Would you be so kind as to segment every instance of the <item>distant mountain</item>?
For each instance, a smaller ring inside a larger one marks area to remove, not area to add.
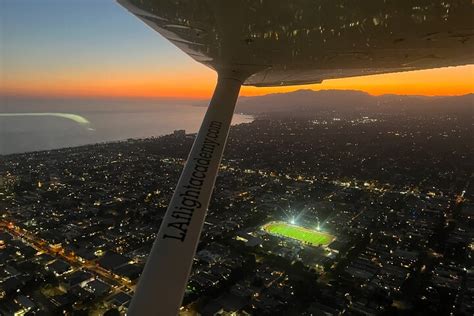
[[[238,102],[236,111],[241,113],[252,114],[291,113],[295,115],[299,115],[316,114],[322,111],[332,111],[344,113],[365,113],[376,112],[380,113],[403,112],[423,113],[427,111],[431,113],[455,113],[469,115],[474,115],[474,94],[469,94],[461,96],[436,97],[405,95],[396,95],[390,94],[378,96],[373,96],[365,92],[352,90],[325,90],[315,91],[306,89],[287,93],[270,94],[262,96],[250,97],[240,97]]]

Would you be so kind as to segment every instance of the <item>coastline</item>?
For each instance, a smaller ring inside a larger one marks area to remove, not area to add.
[[[151,135],[142,137],[130,137],[118,139],[112,139],[95,142],[66,146],[47,148],[42,149],[12,152],[3,153],[2,145],[3,141],[2,131],[0,129],[0,157],[8,157],[27,154],[31,154],[48,152],[55,151],[68,150],[90,146],[98,146],[114,144],[118,144],[131,141],[143,141],[149,139],[154,139],[171,136],[177,131],[184,130],[177,127],[174,131],[170,131],[155,135]],[[255,115],[244,114],[240,113],[235,113],[235,118],[238,118],[237,122],[232,121],[232,126],[251,123],[256,119]],[[185,136],[194,138],[194,136],[197,132],[197,130],[193,130],[191,131],[185,130]],[[93,132],[96,130],[93,129],[89,132]]]

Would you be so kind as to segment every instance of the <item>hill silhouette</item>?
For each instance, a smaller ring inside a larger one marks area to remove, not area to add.
[[[459,96],[434,96],[398,95],[390,94],[375,96],[369,94],[365,92],[353,90],[323,90],[317,91],[305,89],[287,93],[280,93],[251,97],[240,97],[237,106],[236,111],[240,113],[253,114],[290,113],[294,115],[299,115],[316,114],[322,111],[332,111],[340,113],[369,113],[373,112],[382,113],[391,113],[395,112],[416,113],[420,114],[425,113],[437,114],[446,113],[454,113],[464,115],[473,115],[474,105],[474,94],[470,94]]]

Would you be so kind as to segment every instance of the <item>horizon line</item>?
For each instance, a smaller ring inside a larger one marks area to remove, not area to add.
[[[212,94],[208,96],[198,96],[194,97],[178,96],[141,95],[92,95],[70,94],[63,95],[29,94],[5,93],[0,92],[0,98],[23,99],[32,99],[55,100],[65,99],[66,100],[130,100],[153,100],[172,101],[176,102],[183,101],[208,101],[212,96]],[[371,92],[359,89],[336,88],[324,89],[300,88],[292,91],[274,92],[270,92],[262,94],[242,94],[238,97],[248,98],[261,97],[272,95],[278,95],[289,94],[301,91],[308,91],[317,92],[332,91],[361,92],[369,95],[375,97],[390,95],[420,97],[459,97],[474,94],[474,90],[466,93],[452,94],[438,94],[402,93],[371,93]]]

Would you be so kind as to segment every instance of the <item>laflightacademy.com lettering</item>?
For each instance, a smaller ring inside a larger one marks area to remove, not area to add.
[[[211,121],[204,141],[201,146],[199,153],[190,159],[194,162],[193,171],[186,185],[180,186],[178,193],[181,200],[179,206],[175,206],[170,217],[174,219],[166,225],[163,239],[174,239],[184,241],[186,236],[187,230],[195,210],[199,209],[203,206],[199,200],[202,187],[207,176],[208,169],[216,147],[220,145],[217,141],[222,123],[217,121]]]

